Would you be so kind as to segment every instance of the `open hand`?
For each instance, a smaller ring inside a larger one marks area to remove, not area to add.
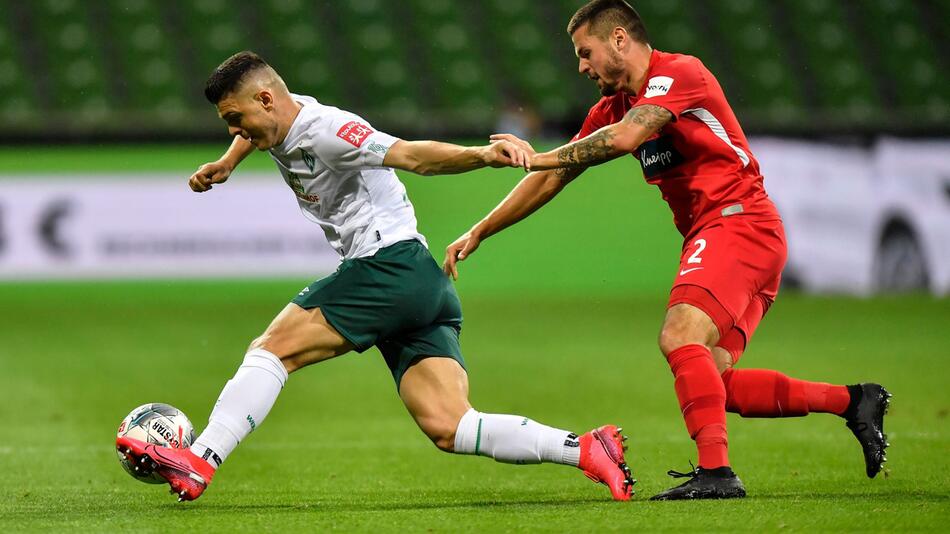
[[[477,249],[480,243],[480,238],[469,231],[464,234],[447,247],[443,268],[444,272],[455,280],[458,280],[458,273],[457,262],[462,261]]]

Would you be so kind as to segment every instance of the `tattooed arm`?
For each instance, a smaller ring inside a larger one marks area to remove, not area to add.
[[[585,138],[545,153],[535,154],[530,161],[530,170],[541,170],[557,168],[584,168],[605,162],[626,153],[630,153],[673,118],[672,113],[663,107],[647,104],[632,108],[621,121],[598,130]]]

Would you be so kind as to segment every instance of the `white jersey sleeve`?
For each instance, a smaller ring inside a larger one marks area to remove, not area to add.
[[[294,193],[305,217],[321,226],[330,244],[346,259],[370,256],[380,249],[405,240],[418,240],[425,245],[425,239],[418,231],[413,207],[402,184],[392,169],[382,165],[384,157],[397,138],[375,130],[367,121],[348,111],[321,104],[311,97],[303,95],[292,95],[302,106],[282,143],[269,150],[286,183]]]
[[[390,147],[397,142],[398,138],[376,130],[366,121],[354,114],[342,111],[328,117],[318,132],[318,137],[313,145],[317,156],[334,170],[339,172],[384,166],[383,161]]]

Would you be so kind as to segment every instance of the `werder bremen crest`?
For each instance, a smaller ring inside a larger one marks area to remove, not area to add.
[[[305,163],[311,172],[315,171],[314,170],[315,162],[315,158],[308,152],[301,148],[302,157]]]

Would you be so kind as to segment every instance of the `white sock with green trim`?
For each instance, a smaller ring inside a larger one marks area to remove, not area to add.
[[[553,428],[521,416],[481,413],[471,408],[461,419],[456,431],[454,452],[458,454],[472,454],[493,457],[497,462],[523,464],[533,464],[547,462],[578,466],[580,451],[578,436],[570,431]]]
[[[249,435],[265,419],[287,379],[288,374],[281,360],[273,354],[263,349],[255,349],[247,353],[240,367],[233,378],[224,387],[209,418],[209,424],[191,446],[190,451],[207,460],[212,467],[217,468],[237,446],[239,442]]]

